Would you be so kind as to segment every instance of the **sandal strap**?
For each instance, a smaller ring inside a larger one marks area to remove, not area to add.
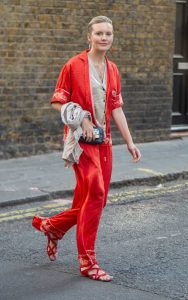
[[[50,238],[51,241],[56,241],[60,238],[58,238],[59,236],[54,233],[48,232],[44,232],[45,235]],[[53,235],[53,236],[52,237],[52,235]]]
[[[65,232],[61,232],[58,230],[53,226],[48,218],[44,217],[35,216],[33,219],[32,224],[36,229],[43,232],[47,238],[48,242],[47,243],[47,253],[49,257],[50,260],[52,261],[56,260],[57,252],[58,252],[57,249],[58,240],[59,240],[63,237],[64,233]]]
[[[64,233],[57,231],[51,224],[47,218],[46,221],[45,219],[42,223],[41,221],[41,227],[40,225],[41,231],[42,231],[46,234],[50,233],[53,234],[54,238],[57,239],[62,239],[62,238],[64,234]]]
[[[88,275],[91,279],[100,280],[101,277],[107,276],[109,275],[105,272],[104,272],[100,274],[96,273],[98,274],[90,274]]]
[[[52,241],[51,237],[47,234],[46,234],[48,239],[47,250],[48,255],[51,261],[52,259],[52,261],[56,260],[56,255],[58,251],[57,250],[57,242],[58,240],[57,239],[53,239]],[[55,242],[56,240],[56,243],[53,242]]]
[[[81,266],[80,270],[82,274],[90,278],[91,279],[105,281],[111,281],[111,277],[108,279],[103,279],[105,280],[101,279],[101,278],[105,276],[109,276],[109,274],[108,274],[102,269],[101,268],[98,264],[93,264],[89,266],[87,267],[86,265],[84,269],[84,266]],[[89,275],[90,271],[97,271],[94,273],[90,274]],[[98,273],[101,271],[101,274]]]

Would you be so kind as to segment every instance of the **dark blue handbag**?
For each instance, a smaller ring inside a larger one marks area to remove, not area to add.
[[[96,137],[95,140],[87,141],[86,142],[86,138],[82,136],[80,137],[79,141],[83,143],[94,144],[102,144],[104,140],[104,132],[103,128],[99,127],[93,127],[94,132]]]

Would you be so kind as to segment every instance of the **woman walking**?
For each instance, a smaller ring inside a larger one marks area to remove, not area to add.
[[[103,208],[106,204],[109,185],[111,176],[112,162],[112,144],[110,130],[110,117],[111,115],[124,140],[132,157],[134,162],[139,161],[141,156],[139,149],[134,145],[122,107],[123,103],[121,95],[121,91],[119,73],[115,64],[106,58],[106,53],[110,48],[113,42],[113,28],[112,21],[108,18],[104,16],[99,16],[92,19],[88,25],[88,40],[90,45],[90,49],[86,50],[69,60],[64,66],[61,71],[57,82],[55,91],[51,101],[53,108],[61,112],[62,118],[67,125],[64,126],[64,138],[66,146],[64,150],[64,159],[68,165],[72,164],[76,178],[76,184],[72,206],[71,208],[61,213],[51,217],[43,217],[35,216],[32,223],[35,228],[43,232],[48,237],[47,252],[50,260],[55,260],[57,256],[57,250],[58,242],[73,225],[77,225],[76,237],[77,241],[78,256],[81,274],[95,280],[109,281],[113,278],[103,270],[99,265],[96,258],[95,245],[98,227]],[[74,116],[75,109],[80,109],[82,118],[80,120],[81,132],[84,139],[77,141],[69,124],[65,116],[65,111],[70,114],[68,105],[72,104],[71,111],[71,121]],[[97,137],[93,127],[102,128],[104,134],[102,142],[96,143]],[[70,143],[66,144],[67,139]]]

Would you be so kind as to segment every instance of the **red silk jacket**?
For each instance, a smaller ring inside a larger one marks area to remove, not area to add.
[[[63,67],[58,78],[55,90],[50,103],[60,102],[58,103],[64,104],[70,101],[76,102],[85,110],[89,111],[91,114],[93,123],[95,124],[94,110],[94,106],[92,100],[90,85],[89,72],[89,68],[87,54],[88,50],[86,50],[81,53],[75,56],[68,61]],[[116,108],[121,107],[123,103],[121,95],[121,87],[119,73],[116,65],[106,58],[107,68],[107,80],[106,103],[106,136],[109,140],[111,138],[110,131],[110,118],[112,110]],[[64,140],[67,135],[67,126],[64,126]]]

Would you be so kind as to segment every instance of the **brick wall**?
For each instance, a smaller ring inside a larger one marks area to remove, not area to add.
[[[132,134],[136,142],[159,140],[168,138],[171,121],[172,79],[172,59],[174,44],[175,0],[102,0],[90,1],[82,0],[78,1],[48,0],[2,0],[0,4],[0,132],[1,139],[0,148],[0,158],[5,158],[47,152],[62,148],[62,132],[63,128],[58,113],[52,110],[49,102],[61,67],[69,58],[87,47],[86,32],[86,25],[93,16],[100,15],[106,15],[113,19],[115,30],[115,41],[109,58],[117,63],[122,77],[122,92],[125,103],[124,107]],[[115,127],[113,126],[114,143],[122,143],[121,138],[117,135]]]

